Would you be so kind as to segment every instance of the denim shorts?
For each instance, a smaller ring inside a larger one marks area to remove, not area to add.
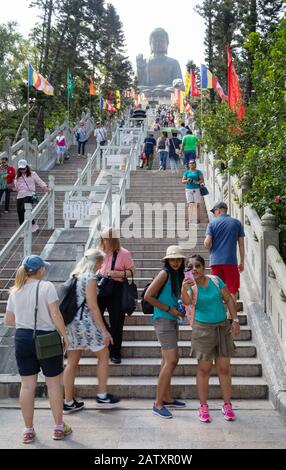
[[[58,356],[42,360],[38,360],[36,355],[35,342],[33,336],[33,330],[29,329],[17,329],[15,336],[15,350],[16,360],[20,376],[29,376],[38,374],[41,369],[45,377],[55,377],[59,375],[63,372],[63,355]],[[36,332],[38,336],[46,334],[49,332],[40,330]]]

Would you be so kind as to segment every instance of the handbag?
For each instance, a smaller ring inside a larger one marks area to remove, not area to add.
[[[35,194],[37,193],[32,193],[31,198],[31,203],[34,204],[38,204],[39,200],[39,197]],[[22,178],[23,178],[28,189],[30,192],[30,189],[25,178],[24,177],[23,175]]]
[[[101,297],[109,297],[112,295],[115,281],[109,276],[99,274],[96,276],[97,280],[98,296]],[[115,252],[114,251],[112,260],[111,271],[113,271],[115,266],[116,260],[119,252]]]
[[[201,196],[205,196],[209,194],[209,192],[207,188],[202,184],[201,186],[200,184],[200,190]]]
[[[38,360],[42,360],[47,359],[54,357],[63,355],[63,346],[61,337],[58,332],[59,331],[54,331],[46,334],[37,336],[36,331],[37,322],[38,304],[39,290],[40,282],[39,280],[36,290],[36,299],[34,315],[34,330],[33,337],[35,342],[36,354]]]
[[[121,310],[128,315],[131,316],[132,314],[136,309],[138,297],[138,293],[136,284],[134,283],[133,272],[131,271],[132,280],[130,284],[126,275],[126,270],[125,273],[125,278],[123,282],[122,292],[121,305]]]
[[[174,143],[173,139],[170,139],[172,143],[173,147],[175,151],[175,153],[177,156],[181,156],[181,150],[176,148]]]

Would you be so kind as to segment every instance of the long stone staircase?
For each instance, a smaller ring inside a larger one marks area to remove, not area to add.
[[[161,361],[160,345],[157,341],[150,317],[143,314],[139,302],[137,310],[131,317],[126,318],[122,351],[122,365],[111,364],[110,371],[109,387],[111,392],[126,398],[154,398]],[[268,387],[262,376],[262,366],[258,358],[255,345],[252,341],[252,334],[247,321],[247,317],[243,311],[243,303],[239,301],[239,316],[241,327],[241,333],[236,343],[237,348],[236,355],[232,360],[231,368],[233,377],[233,398],[240,399],[265,399],[268,395]],[[181,183],[181,176],[176,176],[166,173],[155,171],[137,170],[131,176],[131,187],[127,197],[127,204],[136,203],[141,209],[141,216],[136,216],[134,222],[133,229],[151,227],[152,215],[147,213],[144,220],[144,203],[159,203],[163,205],[168,202],[179,203],[185,203],[184,187]],[[163,224],[163,232],[158,239],[153,236],[149,238],[144,238],[144,232],[140,238],[122,238],[122,245],[132,252],[136,267],[135,281],[140,294],[145,286],[160,270],[162,266],[160,259],[164,256],[169,245],[183,243],[176,236],[166,239],[167,231],[171,226],[167,224],[166,215]],[[197,397],[195,381],[196,367],[196,358],[190,357],[191,335],[191,330],[189,326],[180,326],[179,348],[180,360],[172,381],[174,397],[191,398]],[[95,396],[97,383],[96,374],[96,367],[97,361],[92,355],[87,353],[80,361],[76,383],[78,396],[91,398]],[[204,205],[198,235],[198,239],[195,247],[185,249],[186,255],[197,253],[203,256],[208,263],[208,253],[203,245],[208,218]],[[217,377],[212,377],[210,381],[209,398],[219,398],[221,394]],[[123,227],[130,215],[122,213],[121,221]],[[158,169],[158,162],[153,166]],[[187,213],[183,217],[187,220]]]
[[[78,177],[77,171],[79,168],[83,169],[87,163],[86,157],[77,157],[77,150],[76,146],[72,146],[70,150],[70,159],[65,161],[63,165],[57,166],[48,172],[46,171],[37,171],[37,174],[48,184],[48,176],[51,175],[55,177],[55,184],[62,185],[73,185],[76,181]],[[8,290],[14,282],[16,271],[23,257],[23,241],[20,241],[16,249],[0,267],[0,317],[5,313]],[[11,193],[10,209],[8,214],[1,213],[0,220],[0,251],[10,239],[19,226],[16,208],[16,193]],[[39,231],[33,234],[32,245],[32,250],[33,254],[41,254],[48,241],[53,233],[53,230],[47,230],[48,210],[47,205],[36,219],[36,221],[40,228]],[[64,193],[57,193],[55,205],[55,225],[57,229],[63,227],[63,207]],[[86,155],[94,152],[96,145],[95,139],[91,137],[86,148]],[[41,198],[45,193],[38,186],[37,193]],[[94,172],[93,178],[95,181],[98,172]]]

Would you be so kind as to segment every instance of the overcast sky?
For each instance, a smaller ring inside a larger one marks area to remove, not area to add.
[[[146,58],[150,55],[149,37],[152,30],[158,27],[164,27],[169,34],[170,43],[168,53],[169,57],[178,58],[184,75],[186,62],[191,59],[199,66],[201,62],[204,62],[204,49],[203,45],[204,35],[204,25],[203,20],[198,14],[194,12],[194,6],[202,1],[198,0],[181,0],[177,1],[171,0],[111,0],[108,2],[114,4],[122,21],[126,38],[126,50],[135,68],[137,54],[143,53]],[[0,19],[1,23],[11,20],[17,21],[20,26],[19,31],[26,35],[35,23],[37,18],[37,10],[27,8],[31,0],[9,0],[1,10]]]

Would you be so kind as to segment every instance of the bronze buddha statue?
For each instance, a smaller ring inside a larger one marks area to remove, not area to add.
[[[137,70],[138,84],[139,86],[154,87],[161,85],[168,87],[172,86],[174,79],[182,79],[182,72],[178,61],[167,56],[169,41],[168,33],[163,28],[156,28],[150,35],[151,56],[148,60],[144,59],[142,54],[137,56]]]

